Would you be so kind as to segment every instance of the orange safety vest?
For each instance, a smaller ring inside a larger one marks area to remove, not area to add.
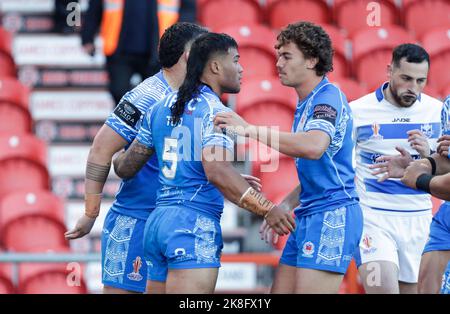
[[[100,32],[103,42],[103,48],[105,56],[109,56],[113,54],[117,47],[121,30],[123,14],[124,2],[126,0],[103,0],[104,7],[103,10],[102,23]],[[178,21],[179,13],[180,0],[158,0],[158,18],[160,34],[161,37],[166,29]]]

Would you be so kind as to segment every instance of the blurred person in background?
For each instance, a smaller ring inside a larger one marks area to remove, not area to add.
[[[106,67],[109,77],[109,90],[116,104],[118,104],[123,95],[131,88],[130,79],[135,73],[139,74],[143,80],[157,72],[160,67],[157,58],[157,48],[160,35],[171,25],[178,21],[195,22],[195,15],[196,7],[194,1],[164,0],[90,0],[81,31],[81,36],[83,48],[86,53],[91,55],[95,53],[94,39],[99,29],[103,44],[103,52],[106,57]]]

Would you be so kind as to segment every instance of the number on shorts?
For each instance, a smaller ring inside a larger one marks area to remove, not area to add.
[[[169,179],[174,179],[176,174],[178,158],[177,152],[178,150],[178,143],[177,139],[173,138],[167,138],[167,136],[164,140],[164,150],[162,158],[164,162],[171,162],[171,164],[170,168],[165,165],[162,169],[162,172],[165,177]]]

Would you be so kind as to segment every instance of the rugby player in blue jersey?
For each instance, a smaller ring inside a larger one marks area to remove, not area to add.
[[[130,144],[136,136],[144,114],[152,106],[170,92],[178,89],[184,79],[188,54],[192,41],[198,36],[207,32],[203,27],[189,23],[177,23],[167,29],[160,40],[159,51],[159,59],[163,69],[155,75],[145,80],[132,90],[125,94],[121,101],[110,115],[94,139],[87,161],[85,183],[85,214],[79,219],[74,228],[65,234],[67,239],[74,239],[82,237],[89,233],[93,226],[99,213],[103,188],[109,173],[112,157],[117,152]],[[102,235],[102,282],[104,286],[103,293],[143,293],[146,288],[147,267],[144,261],[142,242],[145,222],[150,212],[155,208],[156,192],[159,189],[157,159],[153,157],[133,179],[122,181],[113,204],[105,219]]]
[[[280,234],[287,234],[294,229],[295,223],[290,214],[266,199],[240,176],[230,163],[233,159],[234,139],[213,126],[213,118],[217,113],[231,111],[221,103],[219,96],[225,93],[238,93],[243,70],[239,63],[238,47],[234,39],[224,34],[209,33],[201,36],[193,43],[188,61],[186,78],[178,92],[169,95],[152,108],[146,115],[137,137],[126,152],[118,157],[114,162],[115,171],[121,178],[130,178],[144,165],[154,152],[158,159],[160,170],[159,178],[162,185],[157,197],[157,207],[147,220],[144,243],[145,257],[149,267],[150,284],[166,284],[165,293],[212,293],[215,288],[223,243],[220,225],[220,218],[223,210],[224,196],[234,203],[254,213],[264,217],[270,226]]]
[[[273,128],[250,125],[237,114],[228,112],[218,114],[215,119],[215,124],[221,128],[233,130],[240,135],[256,139],[287,155],[295,158],[300,185],[289,194],[279,206],[286,209],[295,209],[297,229],[290,236],[284,249],[272,288],[272,293],[337,293],[343,277],[358,246],[361,236],[363,223],[362,215],[354,185],[355,174],[352,165],[352,128],[353,118],[345,96],[337,87],[329,82],[326,75],[332,68],[332,58],[333,52],[330,37],[321,27],[308,22],[301,22],[289,25],[278,35],[276,48],[278,53],[277,67],[282,84],[294,88],[299,96],[292,132],[280,132]],[[263,239],[273,231],[264,223],[261,228]]]

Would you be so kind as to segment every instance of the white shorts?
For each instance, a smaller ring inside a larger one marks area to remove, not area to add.
[[[371,209],[361,205],[363,211],[364,223],[362,236],[359,247],[359,251],[356,255],[356,260],[358,267],[362,264],[375,261],[388,261],[396,264],[399,270],[399,281],[409,283],[417,283],[419,271],[421,256],[429,235],[430,225],[432,218],[432,210],[423,212],[411,213],[391,212]]]

